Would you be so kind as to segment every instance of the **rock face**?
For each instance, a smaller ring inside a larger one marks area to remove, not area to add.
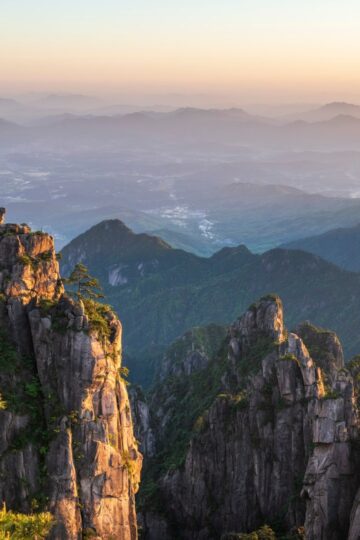
[[[76,302],[65,295],[60,277],[52,237],[42,233],[32,233],[27,226],[1,224],[0,229],[0,389],[1,394],[0,419],[0,498],[8,508],[24,512],[43,507],[52,512],[56,521],[51,533],[53,540],[76,540],[82,537],[106,539],[134,540],[138,537],[134,497],[138,488],[142,459],[135,440],[127,388],[121,376],[121,324],[111,311],[92,304],[91,314],[82,302]]]
[[[131,404],[132,414],[134,421],[134,427],[136,439],[140,442],[140,450],[144,456],[151,458],[155,455],[156,451],[155,436],[151,418],[150,409],[145,396],[142,391],[141,387],[131,385],[129,391],[129,396]]]
[[[208,365],[209,359],[219,348],[226,335],[226,328],[215,324],[211,324],[205,327],[195,327],[176,340],[169,348],[162,361],[158,377],[162,380],[170,376],[176,377],[189,376],[194,372],[204,369]]]
[[[224,535],[255,530],[265,523],[272,525],[280,534],[294,534],[304,526],[306,540],[338,540],[359,538],[360,510],[359,495],[355,498],[359,484],[357,447],[359,422],[352,375],[345,367],[340,343],[334,334],[306,325],[298,330],[304,341],[296,333],[288,333],[284,327],[281,300],[270,295],[254,305],[229,328],[228,335],[219,352],[194,374],[187,377],[183,369],[174,382],[174,370],[169,368],[169,377],[164,372],[150,399],[158,427],[157,442],[166,462],[153,499],[144,497],[141,517],[146,539],[155,540],[161,527],[162,538],[203,539],[217,539]],[[191,408],[197,407],[198,418],[189,420],[188,434],[181,458],[168,448],[167,439],[173,444],[171,427],[189,414],[186,403],[191,400]],[[218,386],[208,386],[208,372],[219,381]],[[202,398],[212,393],[210,402]],[[151,485],[145,476],[144,485]],[[176,413],[176,405],[183,409]]]

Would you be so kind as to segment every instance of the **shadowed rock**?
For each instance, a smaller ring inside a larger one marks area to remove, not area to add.
[[[288,333],[284,326],[282,303],[278,297],[270,295],[253,304],[229,329],[226,342],[195,375],[170,369],[171,357],[166,354],[165,361],[169,375],[159,379],[150,397],[155,423],[156,442],[170,465],[158,481],[157,497],[160,513],[151,505],[141,516],[146,540],[154,540],[161,529],[162,538],[169,540],[180,531],[179,539],[188,540],[215,540],[226,534],[252,531],[267,523],[274,523],[289,533],[304,526],[307,540],[342,540],[347,538],[352,513],[351,540],[358,538],[360,524],[358,502],[352,508],[359,482],[357,441],[359,436],[359,423],[352,375],[345,367],[340,343],[335,334],[304,324],[298,333]],[[183,429],[188,416],[188,444],[184,446],[183,456],[174,453],[166,441],[174,443],[172,426],[180,422]],[[198,416],[193,419],[190,412],[195,408]],[[183,365],[177,356],[174,365]]]

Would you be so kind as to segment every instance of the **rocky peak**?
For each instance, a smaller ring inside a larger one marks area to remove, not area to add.
[[[288,333],[284,327],[282,305],[279,298],[271,295],[256,302],[231,326],[225,343],[203,368],[187,375],[186,371],[171,372],[171,376],[159,381],[152,394],[151,411],[155,418],[154,431],[161,457],[157,471],[163,471],[160,480],[155,478],[157,508],[144,497],[141,516],[146,540],[171,539],[181,530],[179,537],[186,540],[242,537],[242,533],[257,529],[265,523],[274,523],[279,537],[300,538],[303,533],[308,540],[328,539],[339,540],[346,539],[351,521],[351,540],[359,537],[360,495],[354,498],[360,481],[357,473],[359,425],[354,393],[354,380],[343,364],[341,347],[336,336],[330,332],[318,342],[320,331],[314,327],[303,333],[307,343],[296,333]],[[312,354],[315,343],[323,349],[319,364]],[[182,427],[181,442],[175,436]],[[326,378],[329,367],[330,360],[332,377]],[[153,484],[145,477],[145,486]],[[314,335],[314,340],[306,339]]]
[[[38,297],[52,299],[59,298],[63,291],[54,245],[54,239],[49,235],[39,231],[33,232],[27,225],[5,224],[0,226],[0,288],[10,298],[19,298],[23,304],[28,303],[33,298]]]
[[[134,497],[138,487],[142,459],[134,437],[130,405],[121,366],[121,325],[114,313],[108,307],[89,300],[75,301],[64,293],[52,237],[42,232],[32,232],[27,225],[1,224],[0,229],[0,391],[5,404],[0,411],[0,498],[8,508],[28,512],[34,504],[51,512],[57,519],[50,536],[51,540],[77,540],[81,537],[108,539],[134,540],[138,537]]]
[[[261,338],[267,338],[279,343],[283,342],[285,338],[283,315],[283,308],[281,300],[277,295],[269,295],[261,298],[257,303],[252,304],[246,312],[230,327],[230,335],[238,340],[241,347],[248,347],[252,345]]]
[[[60,298],[64,291],[59,272],[59,266],[55,251],[53,238],[49,235],[38,231],[34,232],[25,224],[2,224],[0,228],[0,291],[3,296],[6,309],[6,319],[10,322],[9,330],[19,350],[27,354],[32,354],[32,345],[29,330],[26,306],[41,299],[54,301]]]

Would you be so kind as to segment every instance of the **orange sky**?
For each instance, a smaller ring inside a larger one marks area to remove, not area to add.
[[[55,2],[51,0],[2,0],[0,27],[0,72],[1,94],[34,90],[59,90],[108,93],[135,93],[198,92],[235,98],[274,101],[286,99],[353,99],[360,96],[360,3],[356,0],[304,0],[300,2],[292,0],[215,0],[182,0],[181,4],[163,0],[135,0],[128,2],[113,0],[84,0]]]

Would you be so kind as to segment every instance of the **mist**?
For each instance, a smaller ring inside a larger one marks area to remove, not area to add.
[[[59,248],[86,229],[104,219],[118,218],[138,232],[144,231],[159,235],[173,246],[209,256],[222,247],[244,244],[253,251],[258,252],[337,227],[357,225],[360,205],[360,106],[345,102],[319,103],[249,104],[205,107],[204,102],[210,97],[182,95],[151,96],[139,103],[91,94],[39,93],[0,98],[0,170],[1,204],[7,207],[10,221],[25,220],[36,229],[46,229],[54,234]]]

